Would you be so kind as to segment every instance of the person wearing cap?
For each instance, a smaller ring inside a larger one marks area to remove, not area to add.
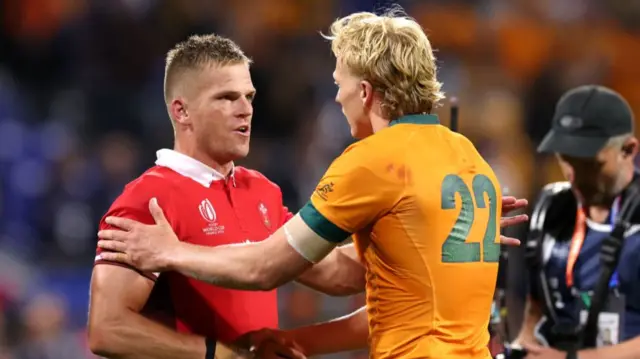
[[[539,248],[539,261],[527,261],[531,271],[531,291],[528,297],[522,327],[512,347],[524,347],[519,353],[528,359],[601,358],[640,358],[640,224],[640,216],[633,215],[630,227],[626,230],[620,257],[610,282],[606,309],[600,312],[598,331],[610,333],[610,347],[601,343],[592,349],[565,349],[569,332],[583,324],[602,268],[600,250],[604,239],[610,235],[619,211],[631,184],[640,179],[634,167],[634,159],[638,151],[638,141],[634,135],[634,117],[628,104],[620,95],[608,88],[593,85],[575,88],[563,95],[557,104],[551,129],[539,146],[538,152],[554,154],[567,181],[548,184],[542,191],[534,208],[527,248]],[[540,217],[544,225],[534,228]]]

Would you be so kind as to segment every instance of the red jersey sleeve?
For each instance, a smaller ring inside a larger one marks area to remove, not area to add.
[[[291,219],[294,215],[286,206],[283,206],[282,209],[283,212],[281,217],[283,220],[281,224],[281,226],[283,225]]]
[[[170,207],[166,189],[160,188],[156,190],[153,181],[146,180],[139,178],[125,187],[123,192],[113,203],[111,207],[102,218],[99,224],[99,229],[119,229],[104,222],[108,216],[114,216],[132,219],[145,224],[153,224],[154,220],[150,213],[148,206],[149,201],[154,197],[158,198],[158,202],[163,209],[170,222]],[[117,265],[131,269],[148,278],[155,281],[158,277],[158,273],[142,272],[135,268],[125,264],[107,261],[102,259],[101,256],[103,249],[97,247],[94,265],[101,264]]]

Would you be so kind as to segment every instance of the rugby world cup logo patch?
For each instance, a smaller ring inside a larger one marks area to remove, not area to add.
[[[207,226],[206,226],[201,230],[207,235],[213,235],[220,234],[224,233],[224,225],[219,225],[217,222],[217,215],[215,210],[209,199],[205,199],[198,204],[198,209],[203,219],[207,222]]]
[[[214,208],[210,201],[206,199],[201,202],[199,206],[199,210],[201,215],[206,221],[210,223],[214,223],[216,220],[216,213]]]

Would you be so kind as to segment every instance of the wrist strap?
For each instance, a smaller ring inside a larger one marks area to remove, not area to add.
[[[577,351],[575,350],[570,350],[572,351],[568,351],[567,354],[566,359],[578,359]]]
[[[216,343],[218,343],[214,340],[210,338],[206,338],[205,340],[206,350],[205,359],[215,359]]]

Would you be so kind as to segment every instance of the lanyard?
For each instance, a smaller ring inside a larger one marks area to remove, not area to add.
[[[582,207],[583,206],[578,206],[574,231],[571,242],[567,261],[566,274],[566,285],[570,288],[574,285],[573,276],[573,270],[584,241],[586,233],[586,216]],[[610,214],[610,225],[614,227],[620,202],[620,197],[617,197],[614,202]],[[611,287],[616,287],[618,284],[618,273],[617,269],[612,276],[609,285]]]

